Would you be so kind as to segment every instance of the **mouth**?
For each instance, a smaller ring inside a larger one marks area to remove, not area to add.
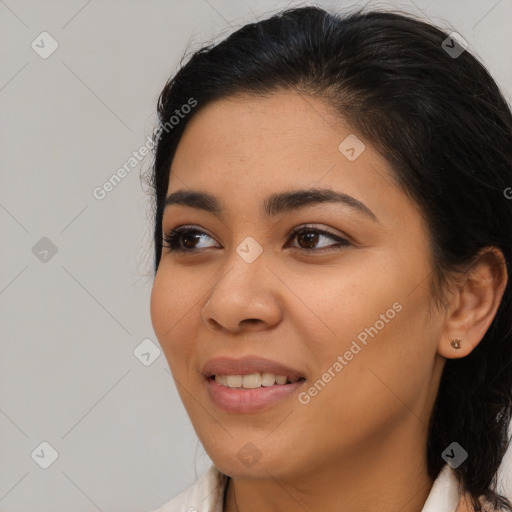
[[[229,413],[252,413],[261,412],[269,408],[277,407],[287,401],[291,400],[293,396],[304,384],[306,380],[303,370],[289,366],[280,362],[252,355],[241,358],[223,357],[209,360],[202,368],[208,394],[213,403],[220,409]]]
[[[268,409],[278,407],[284,403],[289,402],[304,384],[306,379],[302,377],[296,377],[292,383],[287,376],[282,375],[253,373],[244,375],[237,374],[235,375],[221,374],[205,377],[207,391],[213,404],[222,411],[233,414],[261,413]]]
[[[249,374],[219,374],[208,376],[207,379],[211,381],[215,381],[219,385],[233,389],[256,389],[264,387],[270,387],[288,385],[300,382],[305,381],[304,377],[282,375],[266,372],[256,372]]]

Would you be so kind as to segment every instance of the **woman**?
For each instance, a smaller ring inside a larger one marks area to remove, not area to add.
[[[361,12],[343,17],[312,7],[288,10],[267,20],[245,26],[220,43],[198,51],[166,85],[158,101],[160,128],[155,136],[156,152],[151,181],[155,196],[155,277],[151,300],[153,325],[194,428],[214,464],[193,486],[158,511],[272,512],[297,510],[434,512],[512,510],[512,504],[497,492],[496,473],[507,447],[512,405],[512,309],[510,284],[512,207],[512,115],[493,79],[459,39],[423,22],[394,13]]]

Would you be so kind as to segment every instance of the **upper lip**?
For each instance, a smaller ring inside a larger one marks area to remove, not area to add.
[[[214,375],[246,375],[260,372],[272,373],[276,375],[283,375],[288,377],[297,378],[304,377],[298,370],[272,360],[267,359],[256,356],[247,356],[242,358],[222,357],[211,359],[203,366],[202,373],[207,377]]]

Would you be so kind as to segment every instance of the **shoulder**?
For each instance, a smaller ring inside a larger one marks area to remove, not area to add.
[[[149,512],[222,512],[223,500],[224,493],[228,478],[225,474],[221,473],[213,464],[206,472],[201,475],[198,480],[185,490],[171,500],[162,505],[161,507]]]

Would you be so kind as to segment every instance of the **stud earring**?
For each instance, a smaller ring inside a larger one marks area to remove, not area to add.
[[[456,349],[460,349],[461,347],[461,340],[459,339],[455,339],[451,340],[451,346]]]

